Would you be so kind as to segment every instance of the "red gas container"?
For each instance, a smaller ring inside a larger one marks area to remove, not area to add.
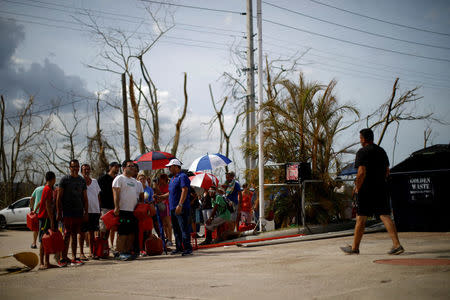
[[[140,221],[144,220],[155,215],[156,214],[156,210],[155,209],[152,205],[143,203],[139,203],[141,204],[137,204],[136,209],[135,207],[134,213],[135,217]]]
[[[163,244],[162,240],[154,235],[153,235],[145,241],[145,245],[146,251],[148,255],[161,255],[163,252]]]
[[[31,212],[27,214],[27,227],[32,231],[39,231],[39,222],[37,213]]]
[[[243,223],[241,223],[238,228],[239,231],[242,232],[250,230],[253,230],[256,226],[256,224],[254,223],[247,224]]]
[[[96,237],[94,240],[93,251],[95,256],[99,257],[100,258],[108,258],[109,256],[110,250],[108,242],[108,240],[106,240],[100,237]]]
[[[42,243],[44,251],[44,253],[49,254],[59,253],[60,252],[64,250],[64,240],[62,235],[60,231],[54,231],[50,229],[47,234],[44,234],[42,238]]]
[[[110,210],[110,211],[103,215],[101,218],[104,223],[107,230],[109,230],[115,226],[119,225],[119,217],[114,215],[114,210]]]

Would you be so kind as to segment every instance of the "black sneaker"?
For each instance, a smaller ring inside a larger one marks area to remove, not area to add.
[[[360,254],[359,249],[357,249],[353,250],[351,246],[346,246],[344,247],[340,247],[341,250],[346,254],[350,255],[355,254]]]
[[[182,256],[186,256],[194,254],[193,253],[192,249],[187,249],[189,250],[186,250],[182,252]]]
[[[181,251],[176,249],[172,251],[171,250],[170,255],[175,255],[180,254],[183,252]]]
[[[398,255],[404,252],[404,248],[400,245],[400,246],[396,248],[392,248],[388,253],[390,255]]]
[[[211,241],[206,240],[204,241],[199,244],[200,246],[207,245],[211,244],[213,242]]]

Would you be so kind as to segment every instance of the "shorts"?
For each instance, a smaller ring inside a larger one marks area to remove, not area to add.
[[[100,214],[98,213],[89,213],[88,216],[88,221],[83,222],[81,225],[81,232],[96,231],[100,230],[99,229],[99,224]]]
[[[367,191],[360,193],[356,195],[356,207],[357,215],[362,216],[366,216],[370,217],[376,215],[374,216],[385,215],[391,215],[391,208],[389,198],[386,190],[381,190],[379,191],[373,191],[369,192]]]
[[[102,219],[100,217],[99,219],[99,230],[102,232],[106,232],[107,230],[105,225]],[[112,209],[105,208],[101,208],[101,216],[102,216],[109,212]]]
[[[39,242],[42,242],[42,236],[47,233],[48,233],[49,228],[50,230],[51,223],[49,218],[41,218],[43,219],[39,219],[39,231],[38,235],[39,239]]]
[[[126,211],[120,210],[119,213],[119,219],[118,234],[121,235],[126,235],[133,234],[137,231],[138,225],[138,221],[134,215],[133,211]]]
[[[83,218],[81,217],[64,217],[63,219],[64,231],[65,235],[75,233],[77,234],[80,233],[81,224],[83,223]]]

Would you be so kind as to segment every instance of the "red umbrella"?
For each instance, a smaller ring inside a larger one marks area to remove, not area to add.
[[[191,181],[191,186],[200,187],[204,189],[208,189],[213,185],[218,186],[219,182],[218,178],[212,174],[211,173],[199,172],[194,172],[195,176],[188,177]]]
[[[141,155],[136,158],[134,162],[138,164],[140,170],[150,170],[163,169],[168,164],[171,159],[175,158],[175,156],[171,154],[166,152],[156,151],[151,151],[149,152]]]

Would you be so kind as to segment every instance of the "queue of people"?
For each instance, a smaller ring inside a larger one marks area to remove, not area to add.
[[[57,185],[55,173],[47,172],[45,185],[37,188],[33,193],[30,205],[32,212],[38,214],[39,222],[39,232],[33,232],[32,248],[37,248],[36,241],[39,236],[39,242],[49,229],[62,231],[64,235],[64,250],[55,256],[58,266],[63,267],[69,265],[78,266],[90,259],[98,259],[94,251],[95,237],[109,241],[109,247],[113,250],[115,231],[107,228],[101,217],[112,210],[119,219],[117,230],[116,246],[113,252],[115,258],[119,260],[130,260],[147,255],[142,246],[137,243],[138,221],[133,213],[138,203],[147,203],[155,207],[158,215],[154,217],[154,229],[159,237],[165,239],[166,246],[175,248],[169,254],[183,256],[192,255],[191,232],[196,233],[196,237],[200,237],[197,232],[203,222],[205,229],[205,240],[202,245],[213,243],[212,232],[224,223],[229,222],[233,231],[240,221],[247,223],[251,222],[252,206],[251,199],[253,194],[245,184],[242,192],[233,172],[227,172],[224,185],[212,186],[201,195],[197,195],[191,187],[189,178],[181,169],[182,163],[177,159],[172,159],[167,165],[170,175],[163,173],[153,180],[140,171],[137,164],[128,159],[121,164],[115,162],[110,163],[108,171],[97,179],[91,177],[91,168],[89,164],[83,164],[79,176],[80,166],[79,161],[74,159],[69,162],[69,173],[61,178]],[[49,262],[49,255],[45,253],[40,243],[41,269],[56,267]],[[84,252],[85,242],[88,246],[89,254]],[[224,237],[217,236],[216,242]],[[69,247],[72,251],[69,259]],[[122,167],[122,174],[118,173]]]

